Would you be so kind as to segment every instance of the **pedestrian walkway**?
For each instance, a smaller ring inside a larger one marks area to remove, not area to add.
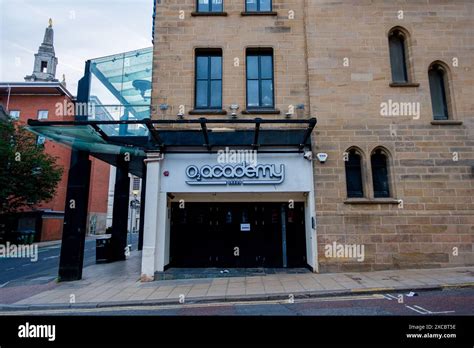
[[[44,291],[9,304],[4,291],[15,291],[7,287],[0,289],[0,309],[6,310],[32,308],[99,307],[126,305],[168,304],[181,302],[259,300],[277,299],[348,294],[369,292],[405,292],[454,287],[474,286],[474,267],[464,267],[445,269],[432,269],[398,270],[370,272],[352,272],[324,274],[305,273],[297,274],[268,274],[256,276],[163,280],[146,283],[140,282],[141,252],[133,252],[128,261],[88,266],[83,273],[83,280],[65,283],[52,283]]]
[[[40,242],[34,244],[39,246],[37,247],[39,248],[43,248],[53,246],[60,246],[62,242],[62,240],[55,240],[53,241]],[[98,238],[105,236],[103,235],[88,235],[90,236],[86,236],[86,240],[94,240]]]

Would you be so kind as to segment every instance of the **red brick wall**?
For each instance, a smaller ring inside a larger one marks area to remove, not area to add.
[[[46,218],[48,219],[43,219],[42,226],[41,242],[42,241],[48,241],[57,240],[61,238],[62,234],[63,224],[64,220],[59,218]]]
[[[48,110],[48,121],[72,120],[73,116],[56,115],[56,103],[70,102],[69,98],[65,96],[59,96],[11,95],[9,103],[9,110],[20,110],[20,122],[25,125],[28,119],[37,119],[38,110]],[[61,180],[58,185],[55,197],[51,201],[42,203],[38,205],[38,209],[50,209],[54,211],[64,211],[66,196],[69,165],[70,164],[71,150],[64,146],[47,140],[45,144],[45,149],[47,153],[57,158],[57,164],[63,168],[63,174]],[[7,105],[6,96],[0,96],[0,101],[3,105]],[[54,231],[60,239],[61,234],[61,230]]]
[[[20,110],[20,122],[26,125],[27,119],[37,119],[38,110],[48,110],[48,121],[59,121],[74,120],[73,114],[62,115],[61,113],[57,113],[57,103],[63,104],[72,100],[66,96],[61,96],[53,95],[49,96],[39,95],[11,95],[9,102],[9,110]],[[108,188],[110,166],[107,164],[91,157],[92,163],[91,183],[89,203],[89,214],[97,213],[106,216],[107,210]],[[68,174],[70,164],[71,150],[63,145],[46,140],[45,149],[47,153],[57,158],[57,164],[63,168],[63,174],[61,180],[58,185],[55,197],[51,201],[42,203],[37,206],[38,209],[48,209],[63,212],[66,201]],[[42,241],[61,239],[63,220],[57,219],[47,219],[43,221],[42,237]],[[6,107],[7,103],[7,96],[0,96],[0,103]]]
[[[92,162],[91,175],[91,180],[89,196],[89,212],[100,213],[107,213],[108,194],[109,182],[110,169],[110,165],[106,163],[91,157]]]

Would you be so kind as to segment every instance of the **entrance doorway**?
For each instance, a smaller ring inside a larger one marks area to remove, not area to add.
[[[170,267],[195,268],[253,268],[257,267],[274,268],[298,268],[307,266],[306,253],[305,222],[304,203],[295,203],[291,206],[287,203],[218,203],[186,203],[184,208],[178,203],[172,203],[171,212],[170,259]]]

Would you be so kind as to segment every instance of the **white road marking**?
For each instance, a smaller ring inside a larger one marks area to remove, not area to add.
[[[432,313],[432,312],[426,309],[416,305],[413,305],[413,307],[415,307],[420,310],[424,311],[430,314]]]
[[[42,259],[43,261],[46,260],[58,258],[60,256],[49,256],[51,257],[47,257]]]
[[[413,307],[406,305],[406,307],[418,313],[425,315],[430,314],[430,315],[437,314],[442,314],[455,313],[455,311],[447,311],[433,312],[417,305],[413,305]],[[417,308],[414,308],[415,307]]]
[[[9,281],[5,283],[0,285],[0,288],[2,288],[6,286],[6,285],[10,283],[10,281]]]
[[[387,294],[385,295],[392,299],[398,300],[398,297],[396,297],[390,294]]]
[[[406,306],[406,307],[420,314],[429,314],[425,312],[422,312],[414,308],[407,305]]]

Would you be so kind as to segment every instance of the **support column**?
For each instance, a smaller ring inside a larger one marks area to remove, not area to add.
[[[157,251],[156,249],[160,214],[159,210],[160,206],[159,201],[161,175],[160,177],[161,167],[161,162],[163,159],[163,155],[158,153],[149,153],[145,162],[147,167],[146,174],[147,187],[145,197],[144,235],[143,239],[142,266],[141,275],[141,281],[153,281],[156,269]]]
[[[86,231],[88,210],[89,190],[91,169],[91,163],[88,152],[73,150],[71,156],[71,163],[69,172],[63,230],[59,269],[59,281],[73,281],[82,279],[82,274]]]
[[[126,161],[123,155],[120,155],[117,162],[116,171],[116,178],[114,192],[113,217],[112,224],[112,236],[111,240],[112,256],[112,261],[120,261],[126,259],[127,234],[128,230],[128,216],[130,187],[130,179],[128,174],[129,170],[129,161]]]
[[[143,247],[144,227],[145,218],[146,194],[147,170],[147,166],[143,164],[142,177],[141,193],[140,202],[140,216],[139,231],[138,250],[142,251]]]
[[[59,281],[74,281],[82,279],[82,274],[88,210],[89,193],[91,170],[91,162],[89,159],[89,152],[74,150],[73,148],[71,155],[70,168],[68,174],[68,182],[64,214],[64,221],[58,278]],[[79,81],[77,97],[76,103],[88,103],[90,92],[91,77],[90,68],[91,62],[87,60],[86,64],[84,77]],[[75,116],[75,120],[80,121],[87,120],[88,116],[87,111],[83,111]]]
[[[170,234],[167,213],[167,192],[160,192],[158,198],[158,218],[157,229],[155,233],[157,234],[156,249],[155,272],[163,272],[166,266],[169,262],[169,248]]]

